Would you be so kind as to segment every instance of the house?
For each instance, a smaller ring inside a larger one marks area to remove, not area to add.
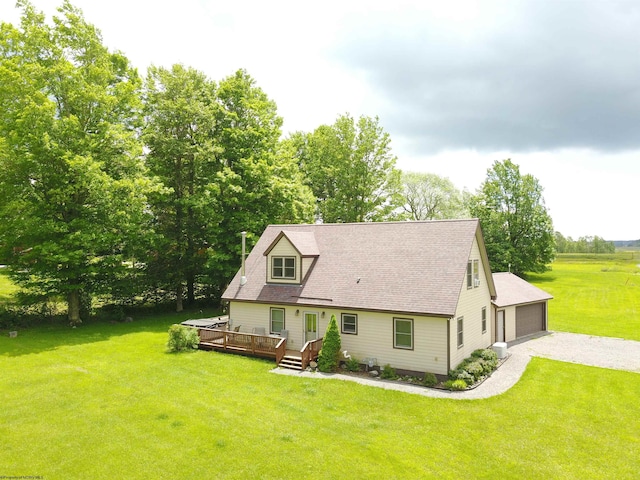
[[[490,269],[481,229],[478,219],[435,221],[341,224],[269,225],[246,259],[244,270],[237,273],[221,298],[229,304],[229,317],[234,324],[247,332],[258,329],[274,334],[285,332],[288,349],[299,350],[308,342],[323,336],[331,316],[335,315],[339,324],[343,349],[362,361],[366,359],[378,365],[389,364],[400,371],[427,372],[445,375],[476,349],[490,347],[496,340],[496,310],[506,319],[502,329],[506,339],[512,336],[511,320],[516,323],[518,304],[498,294],[495,279]],[[525,295],[515,297],[516,302],[525,298],[527,304],[535,304],[545,300]],[[508,278],[498,275],[498,284],[516,285],[515,281],[502,282]]]

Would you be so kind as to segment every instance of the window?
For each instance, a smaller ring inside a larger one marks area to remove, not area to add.
[[[473,260],[473,281],[474,287],[478,287],[480,286],[479,267],[479,261],[477,260]]]
[[[469,289],[473,288],[473,277],[472,266],[472,262],[473,261],[469,260],[467,266],[467,288]]]
[[[295,279],[295,257],[272,257],[272,278]]]
[[[270,308],[270,333],[280,334],[281,331],[285,329],[285,310],[282,308]]]
[[[413,349],[413,319],[394,318],[394,348],[407,349]]]
[[[464,338],[463,337],[463,322],[464,318],[460,316],[457,320],[457,344],[458,348],[462,347]]]
[[[482,310],[481,314],[482,324],[482,333],[486,333],[487,329],[487,322],[486,307],[483,307]]]
[[[345,334],[357,334],[357,315],[353,314],[347,314],[343,313],[341,317],[341,332]]]

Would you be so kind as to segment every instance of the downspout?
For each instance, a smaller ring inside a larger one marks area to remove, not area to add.
[[[241,286],[245,285],[247,281],[245,269],[245,261],[246,239],[246,231],[242,231],[244,232],[241,232],[242,238],[242,252],[241,269],[241,273],[240,286]]]
[[[450,358],[451,345],[450,338],[450,327],[451,319],[453,318],[449,318],[448,320],[447,318],[447,375],[451,369]]]

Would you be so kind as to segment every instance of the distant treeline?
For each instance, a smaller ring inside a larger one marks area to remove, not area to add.
[[[619,240],[617,241],[613,241],[613,245],[614,244],[616,248],[640,248],[640,240],[624,241]]]
[[[570,237],[565,237],[559,232],[555,232],[556,242],[556,249],[557,253],[589,253],[593,254],[608,253],[615,253],[616,246],[614,242],[605,240],[601,237],[597,236],[585,236],[574,240]]]

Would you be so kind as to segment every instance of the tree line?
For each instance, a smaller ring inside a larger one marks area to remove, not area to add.
[[[555,239],[557,253],[587,253],[592,254],[615,253],[616,249],[614,242],[605,240],[604,238],[597,236],[584,236],[580,237],[576,240],[573,240],[571,236],[565,237],[559,232],[555,232]]]
[[[237,269],[240,255],[240,231],[246,231],[250,248],[268,224],[281,223],[425,220],[476,216],[481,219],[494,269],[522,272],[544,269],[554,256],[553,228],[536,178],[521,174],[512,161],[496,162],[476,195],[458,191],[448,179],[432,174],[399,171],[389,137],[376,118],[340,115],[332,125],[321,125],[312,132],[296,132],[283,139],[277,106],[243,69],[217,82],[189,66],[151,67],[142,79],[123,53],[105,48],[100,33],[69,1],[65,1],[51,23],[26,0],[17,1],[22,14],[19,27],[2,22],[0,35],[0,259],[26,295],[25,302],[36,302],[55,297],[67,302],[69,322],[76,324],[86,317],[96,296],[118,305],[173,302],[178,310],[201,299],[215,303]]]

